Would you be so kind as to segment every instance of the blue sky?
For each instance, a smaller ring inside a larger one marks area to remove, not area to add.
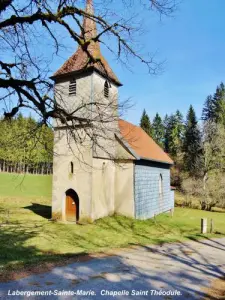
[[[142,42],[147,51],[157,51],[159,60],[166,60],[163,74],[156,76],[149,75],[145,66],[138,61],[132,61],[132,73],[118,65],[107,57],[114,70],[124,85],[120,90],[121,100],[130,97],[135,103],[135,107],[128,112],[126,119],[137,124],[144,107],[152,119],[157,111],[163,116],[167,113],[172,113],[178,109],[185,115],[190,104],[193,104],[198,117],[200,118],[203,104],[207,95],[214,93],[216,87],[221,81],[225,81],[225,0],[219,0],[209,1],[201,0],[183,0],[180,4],[178,9],[175,13],[173,18],[164,18],[160,21],[158,17],[149,16],[148,12],[143,14],[143,20],[148,31],[142,38]]]
[[[156,76],[149,75],[146,66],[139,61],[134,59],[130,59],[131,71],[117,63],[109,51],[103,48],[102,49],[104,55],[124,86],[120,88],[120,100],[130,99],[136,105],[126,113],[125,118],[133,123],[138,124],[144,107],[152,120],[157,111],[163,117],[166,113],[170,114],[179,109],[185,116],[190,105],[193,105],[199,119],[201,116],[201,112],[203,104],[207,95],[214,93],[216,87],[221,81],[225,81],[225,0],[181,0],[177,10],[172,17],[163,17],[161,21],[158,15],[140,8],[139,1],[132,1],[136,4],[130,10],[122,8],[121,3],[116,0],[113,7],[120,14],[128,15],[132,12],[141,12],[139,18],[146,33],[139,37],[139,44],[143,48],[143,52],[157,52],[157,61],[166,60],[163,73]],[[61,57],[53,56],[53,61],[51,65],[52,72],[55,72],[70,55],[75,51],[77,47],[71,39],[65,37],[61,31],[57,32],[61,42],[67,47],[61,55]],[[51,48],[46,48],[46,55],[52,58]],[[42,52],[45,47],[41,42],[40,46]]]

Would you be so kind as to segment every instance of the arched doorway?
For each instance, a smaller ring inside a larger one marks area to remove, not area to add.
[[[68,221],[75,222],[79,220],[79,198],[77,194],[73,189],[70,189],[66,191],[66,203],[65,207],[66,213],[66,220]]]

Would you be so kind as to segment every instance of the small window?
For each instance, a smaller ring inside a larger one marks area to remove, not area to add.
[[[77,86],[76,85],[76,80],[74,79],[70,81],[69,88],[69,95],[76,95]]]
[[[104,94],[105,98],[109,98],[109,85],[107,81],[105,81],[104,88]]]
[[[70,163],[71,171],[70,169],[72,175],[74,172],[74,166],[73,162]]]

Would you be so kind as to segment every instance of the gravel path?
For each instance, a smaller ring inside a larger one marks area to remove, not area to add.
[[[51,272],[30,276],[19,280],[6,283],[0,283],[0,298],[3,299],[133,299],[137,300],[142,299],[200,299],[204,297],[204,289],[209,286],[212,281],[225,275],[225,238],[219,239],[209,239],[184,243],[166,244],[162,246],[136,246],[129,249],[117,250],[114,255],[103,257],[97,257],[85,262],[79,262],[61,267],[54,268]],[[57,296],[52,295],[36,296],[29,297],[16,295],[14,298],[11,294],[17,291],[39,291],[55,293],[57,290]],[[71,295],[61,295],[60,292],[67,293]],[[155,295],[158,293],[165,293],[160,295]]]

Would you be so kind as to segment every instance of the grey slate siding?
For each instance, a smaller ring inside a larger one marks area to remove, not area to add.
[[[147,219],[152,217],[157,214],[167,211],[174,207],[174,202],[170,188],[170,170],[169,165],[164,164],[145,161],[142,160],[135,163],[135,179],[134,177],[135,185],[135,217],[138,219]],[[160,200],[159,189],[159,184],[160,174],[162,175],[163,181],[163,196]]]

